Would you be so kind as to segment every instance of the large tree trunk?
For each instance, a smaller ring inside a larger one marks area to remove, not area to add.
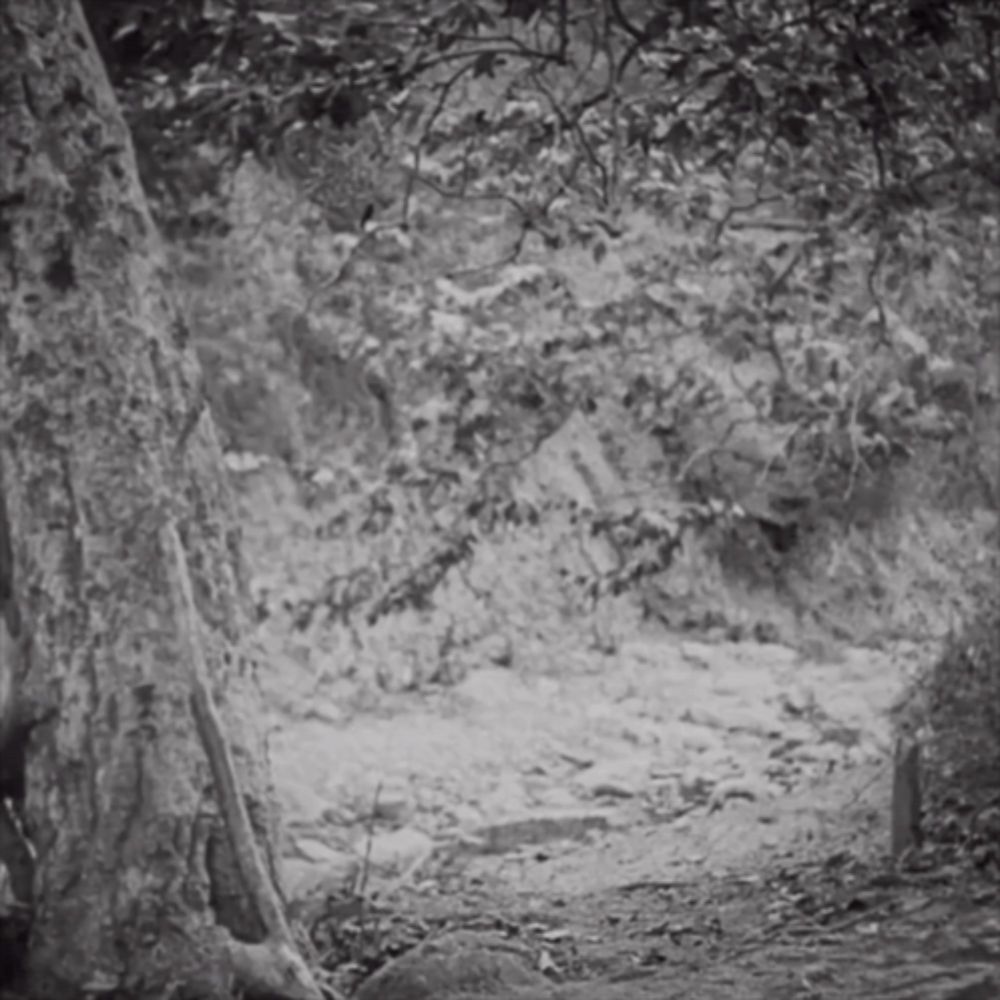
[[[320,995],[294,948],[274,888],[275,823],[253,662],[244,648],[247,634],[238,553],[219,450],[188,333],[167,289],[161,248],[139,185],[130,140],[76,0],[0,0],[0,499],[0,742],[0,796],[20,796],[25,831],[36,852],[27,974],[31,994],[56,998],[88,991],[126,996],[227,996],[235,978],[243,988],[298,998]]]

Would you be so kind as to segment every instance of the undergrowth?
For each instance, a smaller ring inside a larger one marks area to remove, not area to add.
[[[944,652],[927,678],[926,702],[929,751],[927,755],[927,829],[932,840],[1000,876],[1000,605],[995,587],[981,597],[978,612],[948,640]]]

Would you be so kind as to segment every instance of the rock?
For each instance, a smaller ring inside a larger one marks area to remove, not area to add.
[[[579,808],[579,799],[570,789],[561,785],[553,787],[541,788],[534,792],[532,806],[548,812],[562,810],[574,810]]]
[[[680,721],[689,725],[712,729],[723,730],[727,728],[726,720],[718,713],[705,708],[699,705],[695,705],[684,710],[680,717]]]
[[[640,793],[639,786],[630,786],[619,779],[612,779],[594,784],[590,791],[595,798],[607,798],[628,799],[636,796]]]
[[[374,835],[369,845],[367,836],[359,840],[354,849],[360,858],[366,858],[371,867],[383,873],[405,870],[432,852],[435,843],[432,837],[412,827],[405,827],[398,830]]]
[[[843,748],[828,744],[803,744],[791,748],[785,753],[780,756],[787,761],[803,764],[811,763],[833,765],[840,762],[844,756]]]
[[[707,775],[693,769],[688,769],[680,777],[677,787],[677,792],[681,801],[688,805],[699,805],[708,802],[712,794],[716,781],[711,775]]]
[[[621,734],[624,739],[637,746],[656,747],[662,744],[665,725],[662,721],[655,721],[643,718],[636,718],[622,725]]]
[[[648,784],[651,765],[650,757],[636,756],[600,763],[582,772],[574,778],[573,784],[593,796],[605,796],[615,798],[631,798],[641,794]]]
[[[677,741],[683,750],[700,753],[712,751],[722,752],[725,746],[724,741],[717,730],[691,721],[679,720],[670,726],[670,733],[673,739]]]
[[[341,897],[352,894],[361,870],[360,860],[344,853],[338,864],[308,862],[300,858],[283,858],[280,864],[281,879],[292,917],[309,925],[324,910],[329,897]]]
[[[476,705],[491,707],[509,701],[512,697],[523,696],[525,691],[524,684],[517,675],[508,669],[497,666],[491,666],[478,669],[466,676],[454,689],[457,695]]]
[[[495,936],[478,935],[468,932],[456,932],[423,943],[385,966],[363,983],[354,995],[355,1000],[440,1000],[463,993],[478,996],[509,996],[526,988],[546,989],[548,982],[542,974],[533,969],[530,953]]]
[[[744,778],[730,778],[717,783],[711,793],[708,803],[708,809],[710,813],[721,809],[729,799],[740,799],[755,801],[761,796],[762,790],[759,782]]]
[[[611,819],[606,812],[558,810],[494,823],[482,827],[474,832],[483,853],[492,854],[505,853],[527,844],[534,845],[559,840],[582,840],[593,831],[605,831],[611,828]]]
[[[388,782],[380,787],[374,801],[373,814],[375,819],[397,824],[401,823],[412,815],[414,811],[414,801],[408,786],[395,782]]]
[[[303,837],[292,840],[292,855],[299,856],[307,861],[316,863],[333,864],[341,862],[346,855],[315,838]]]
[[[321,820],[330,803],[319,795],[303,782],[289,780],[282,775],[277,782],[278,797],[285,823],[301,823],[310,824]]]
[[[680,644],[680,653],[685,661],[701,669],[708,670],[713,668],[724,669],[727,664],[727,660],[724,654],[720,654],[718,647],[703,643],[692,641],[685,641]]]
[[[465,831],[470,831],[482,825],[484,817],[480,810],[470,805],[460,803],[448,808],[448,813],[454,825]]]
[[[302,710],[302,717],[307,720],[317,721],[335,726],[343,725],[345,718],[345,712],[339,706],[329,703],[313,703]]]
[[[484,641],[477,652],[481,652],[484,658],[496,666],[510,668],[514,661],[514,648],[510,637],[506,635],[493,635]]]
[[[552,737],[548,742],[548,748],[554,755],[580,769],[591,767],[594,763],[594,757],[588,752],[570,746]]]
[[[799,661],[799,654],[797,650],[785,644],[774,642],[758,642],[756,646],[754,657],[755,661],[765,663],[772,667],[779,665],[786,666],[793,666]]]
[[[750,707],[734,705],[724,705],[721,711],[714,711],[698,706],[692,706],[682,714],[681,719],[692,724],[732,732],[741,732],[761,738],[774,738],[782,734],[783,728],[771,710],[765,706]]]

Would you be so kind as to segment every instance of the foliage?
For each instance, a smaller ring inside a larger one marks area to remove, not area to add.
[[[351,7],[302,5],[283,11],[280,4],[252,5],[242,2],[211,3],[195,0],[159,5],[123,0],[113,3],[94,0],[83,4],[131,124],[146,188],[166,219],[200,231],[223,222],[217,199],[227,174],[248,152],[295,175],[299,169],[297,158],[305,146],[329,147],[329,132],[352,124],[381,102],[398,78],[391,61],[399,59],[399,44],[383,44],[381,33],[357,16]]]
[[[819,214],[851,204],[860,186],[896,204],[919,202],[963,172],[997,183],[996,134],[989,121],[999,99],[996,67],[1000,19],[989,0],[891,0],[818,3],[814,0],[631,4],[618,0],[595,0],[573,5],[551,0],[496,4],[485,0],[414,5],[399,0],[318,6],[289,2],[260,6],[241,0],[208,4],[200,0],[156,6],[123,0],[109,4],[94,1],[87,11],[148,156],[147,166],[168,188],[176,151],[209,142],[230,152],[285,157],[286,163],[331,140],[327,126],[341,129],[377,112],[417,126],[418,150],[433,154],[440,143],[464,139],[462,187],[472,194],[477,177],[475,145],[495,146],[516,130],[520,154],[533,154],[546,168],[546,190],[525,207],[524,225],[546,224],[551,203],[570,187],[612,208],[641,174],[674,176],[693,161],[734,167],[747,149],[761,142],[777,181],[807,169],[817,176],[801,178],[810,207]],[[474,109],[448,107],[462,81],[506,78],[506,100]]]
[[[950,635],[940,658],[923,679],[918,717],[927,731],[929,755],[926,764],[928,790],[927,817],[929,838],[949,860],[969,858],[980,868],[996,872],[1000,866],[1000,811],[997,807],[997,767],[1000,762],[1000,615],[994,581],[977,595],[978,610],[962,628]],[[992,581],[1000,568],[994,551]]]
[[[195,256],[211,245],[219,259],[193,298],[212,398],[232,448],[280,455],[307,475],[303,491],[324,495],[322,442],[345,437],[325,420],[329,402],[374,410],[384,428],[418,438],[421,469],[382,483],[394,498],[376,519],[383,532],[409,510],[396,491],[426,493],[430,521],[451,510],[426,550],[389,561],[380,592],[369,565],[344,565],[299,607],[304,628],[321,605],[339,620],[352,612],[424,607],[448,566],[466,561],[470,521],[486,534],[520,511],[501,481],[575,410],[607,420],[611,401],[658,453],[646,471],[678,486],[677,506],[641,503],[608,521],[615,531],[633,528],[640,543],[617,576],[594,581],[598,591],[635,585],[668,563],[683,528],[724,527],[727,548],[749,547],[779,562],[821,518],[878,515],[884,485],[917,454],[933,452],[948,471],[940,490],[996,495],[990,428],[1000,392],[987,366],[1000,265],[997,236],[997,15],[986,1],[629,3],[621,0],[340,4],[193,2],[172,5],[93,4],[90,12],[136,134],[147,183],[171,235],[234,232],[189,243]],[[663,508],[688,512],[658,539],[645,530]],[[257,225],[243,216],[243,202],[259,210],[265,193],[279,218]],[[240,194],[250,155],[265,167]],[[365,436],[354,452],[375,455]]]

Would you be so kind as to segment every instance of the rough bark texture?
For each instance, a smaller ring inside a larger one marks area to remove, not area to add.
[[[248,655],[238,548],[216,440],[187,329],[171,302],[160,245],[138,184],[130,140],[77,3],[64,0],[0,0],[0,477],[10,555],[1,602],[5,621],[16,618],[30,645],[16,677],[0,662],[0,730],[16,695],[18,719],[27,719],[23,817],[38,856],[33,887],[34,919],[28,961],[31,992],[56,999],[86,991],[132,996],[226,996],[240,962],[267,965],[274,948],[288,950],[274,932],[273,851],[276,833],[265,744],[252,724],[260,718],[254,662]],[[192,699],[199,670],[232,752],[229,760],[262,851],[256,854],[272,896],[265,906],[253,898],[226,822],[235,805],[220,802],[218,760],[210,769]],[[316,995],[309,981],[289,984],[286,995]]]

